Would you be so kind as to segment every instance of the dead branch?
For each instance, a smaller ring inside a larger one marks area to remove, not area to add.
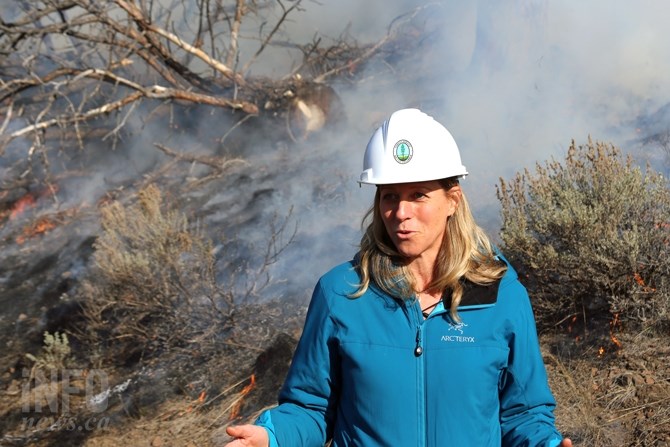
[[[132,27],[112,19],[109,14],[93,9],[91,12],[101,24],[108,27],[116,36],[124,36],[129,40],[125,43],[115,38],[111,40],[107,37],[102,43],[117,48],[129,48],[132,53],[140,57],[151,67],[172,85],[176,87],[187,88],[184,84],[177,80],[171,70],[194,86],[201,88],[206,88],[207,82],[187,67],[177,61],[171,51],[150,33],[143,29],[138,30]],[[136,14],[135,20],[140,26],[148,21],[136,7],[127,6]],[[85,42],[96,41],[86,36],[81,36]],[[96,8],[85,3],[83,7]]]
[[[299,9],[302,0],[294,1],[292,6],[287,9],[284,5],[281,0],[278,0],[278,4],[279,4],[283,11],[281,16],[273,28],[267,36],[263,40],[261,45],[254,55],[250,59],[245,65],[241,72],[245,73],[248,71],[250,67],[257,59],[274,37],[291,12]]]
[[[323,73],[315,78],[314,81],[318,83],[324,82],[328,78],[336,75],[346,70],[350,70],[353,67],[358,65],[364,61],[369,59],[373,56],[391,39],[391,35],[387,33],[387,35],[359,56],[347,62]]]
[[[134,92],[121,99],[91,110],[82,114],[76,114],[72,116],[66,116],[54,118],[31,125],[25,127],[9,134],[8,142],[14,139],[36,131],[45,129],[49,127],[59,125],[64,126],[77,123],[98,116],[105,114],[118,109],[128,104],[137,100],[143,96],[142,92]]]
[[[4,134],[8,124],[10,121],[12,117],[13,111],[13,102],[11,102],[8,107],[6,111],[6,115],[4,120],[1,126],[0,127],[0,135]],[[2,154],[2,152],[0,149],[0,154]]]
[[[15,96],[27,89],[52,83],[56,90],[62,85],[71,84],[75,83],[79,80],[86,77],[98,79],[125,86],[141,91],[143,87],[136,83],[121,77],[108,70],[96,69],[81,70],[73,68],[59,68],[47,74],[40,78],[36,77],[17,79],[7,82],[3,89],[6,92],[0,96],[0,103],[6,99]],[[69,80],[58,82],[54,80],[68,76],[73,76]],[[121,61],[121,65],[126,64]]]
[[[196,103],[238,109],[250,114],[257,114],[258,110],[257,106],[253,104],[241,101],[234,101],[223,98],[218,98],[186,91],[168,88],[160,86],[152,86],[148,88],[142,88],[116,101],[111,102],[85,112],[68,116],[63,116],[43,121],[30,125],[11,133],[5,143],[29,133],[48,128],[56,125],[65,126],[89,120],[89,119],[106,114],[121,108],[144,97],[154,99],[169,99],[184,100]]]
[[[153,145],[164,153],[181,161],[185,161],[191,163],[199,163],[213,168],[220,173],[225,171],[232,166],[238,164],[247,164],[244,160],[239,158],[227,159],[219,157],[203,156],[185,153],[181,153],[169,148],[162,144],[156,143]]]
[[[399,33],[399,24],[409,19],[410,14],[395,21],[381,40],[373,45],[362,46],[342,40],[325,49],[318,34],[310,45],[301,45],[291,42],[278,42],[278,34],[290,25],[290,16],[301,8],[302,1],[248,2],[241,0],[201,0],[194,2],[159,0],[114,0],[107,2],[84,0],[40,0],[33,9],[23,8],[15,18],[0,17],[0,155],[9,143],[20,138],[31,138],[22,146],[38,151],[46,139],[33,137],[49,128],[62,128],[61,145],[71,138],[79,148],[84,148],[90,138],[99,138],[100,132],[83,132],[84,124],[116,112],[113,124],[103,123],[103,141],[114,135],[113,145],[146,100],[174,105],[197,104],[232,109],[248,117],[260,115],[259,104],[263,104],[268,116],[282,119],[292,112],[297,100],[285,93],[300,94],[294,87],[297,71],[275,80],[250,77],[252,65],[258,63],[262,54],[277,46],[286,46],[303,51],[302,68],[308,67],[309,73],[302,77],[308,82],[322,83],[340,75],[351,77],[357,72],[351,67],[362,64],[393,44]],[[245,61],[240,61],[241,39],[254,39],[243,35],[244,20],[266,8],[275,8],[279,16],[267,32],[264,19],[257,35],[260,47]],[[176,116],[188,120],[184,115],[169,113],[171,127]],[[197,16],[197,26],[192,28],[189,13]],[[223,58],[216,56],[219,51],[226,53]]]
[[[71,79],[55,84],[54,90],[58,90],[60,85],[73,84],[83,78],[94,78],[130,88],[137,91],[119,99],[82,113],[78,113],[68,116],[62,116],[42,121],[41,117],[49,110],[45,108],[37,118],[36,123],[15,131],[9,134],[7,142],[30,133],[58,125],[62,126],[73,125],[121,108],[142,98],[169,100],[178,100],[240,110],[248,114],[258,114],[258,107],[254,104],[247,102],[234,100],[156,85],[144,87],[135,82],[121,77],[107,70],[91,69],[82,71],[71,69],[60,69],[44,77],[49,82],[55,82],[55,78],[65,75],[74,75]],[[31,86],[41,85],[45,80],[37,80],[24,79],[13,81],[17,86],[16,91],[23,90]],[[9,93],[0,97],[2,100],[13,95]],[[4,129],[7,124],[3,124]]]
[[[124,0],[115,0],[115,2],[130,15],[143,30],[155,33],[167,39],[184,50],[194,55],[225,76],[240,86],[244,86],[245,82],[243,78],[226,65],[218,61],[203,51],[191,45],[176,35],[147,21],[141,10],[136,6]]]
[[[231,29],[230,45],[228,54],[226,60],[226,64],[229,66],[233,65],[234,62],[238,55],[238,43],[240,27],[242,22],[242,18],[245,12],[245,0],[236,0],[235,16],[233,22]]]
[[[387,44],[396,38],[399,26],[410,21],[415,17],[423,10],[438,5],[435,3],[430,3],[426,5],[418,7],[406,14],[396,17],[389,26],[386,35],[376,43],[360,53],[358,56],[322,73],[314,78],[315,82],[320,83],[331,77],[337,75],[346,70],[351,70],[351,68],[356,66],[371,58]]]

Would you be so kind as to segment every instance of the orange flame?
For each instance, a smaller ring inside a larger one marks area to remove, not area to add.
[[[647,293],[654,292],[656,291],[656,289],[652,287],[647,286],[644,280],[639,273],[635,272],[633,276],[634,281],[641,287],[643,291]]]
[[[58,185],[54,184],[48,184],[47,186],[33,193],[29,192],[14,202],[10,209],[2,213],[2,217],[9,215],[9,219],[12,220],[20,216],[30,208],[37,206],[38,200],[48,196],[55,196],[59,189]]]
[[[183,416],[192,412],[201,406],[205,401],[207,393],[206,390],[202,390],[197,399],[189,404],[185,409],[178,412],[177,415],[179,416]],[[172,416],[174,413],[168,413],[165,417],[166,419]]]
[[[614,331],[621,326],[621,323],[619,319],[619,313],[615,313],[611,322],[610,323],[610,337],[615,346],[619,349],[622,348],[622,344],[617,338],[614,334]]]
[[[56,227],[56,223],[47,217],[42,217],[32,224],[25,227],[23,229],[22,235],[18,236],[16,239],[17,244],[21,245],[28,239],[34,237],[39,234],[45,233],[52,229]]]
[[[246,395],[253,389],[255,388],[256,381],[255,377],[255,373],[250,376],[250,383],[246,386],[245,386],[241,392],[241,395],[245,396]]]
[[[35,207],[35,198],[30,194],[26,194],[15,202],[10,213],[9,217],[10,221],[16,218],[23,213],[29,208]]]
[[[250,375],[250,383],[241,390],[237,399],[231,410],[230,419],[234,419],[238,417],[245,396],[249,394],[255,387],[256,383],[255,374]]]
[[[610,338],[612,342],[617,349],[621,349],[623,346],[616,336],[614,332],[618,329],[620,329],[622,324],[619,318],[619,313],[614,313],[612,319],[609,323],[610,329]],[[598,350],[598,357],[602,357],[606,351],[605,347],[601,346]]]

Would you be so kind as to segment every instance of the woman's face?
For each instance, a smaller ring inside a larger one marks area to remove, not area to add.
[[[444,237],[448,218],[455,212],[460,192],[460,186],[454,186],[448,192],[442,187],[439,181],[422,182],[385,185],[379,185],[379,204],[381,215],[387,232],[399,253],[410,261],[422,257],[432,262],[436,259]]]

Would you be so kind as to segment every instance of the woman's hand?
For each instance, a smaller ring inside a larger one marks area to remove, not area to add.
[[[568,438],[564,438],[560,444],[559,443],[559,447],[571,447],[573,446],[572,441]]]
[[[231,426],[227,427],[226,430],[227,434],[235,439],[224,446],[227,447],[269,447],[269,440],[267,432],[265,428],[259,426],[247,424],[248,425]]]

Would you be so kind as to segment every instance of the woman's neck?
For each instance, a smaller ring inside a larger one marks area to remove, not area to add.
[[[435,260],[429,261],[421,257],[413,260],[408,264],[408,268],[412,275],[415,281],[415,286],[416,292],[430,292],[428,289],[433,280],[434,266]]]

